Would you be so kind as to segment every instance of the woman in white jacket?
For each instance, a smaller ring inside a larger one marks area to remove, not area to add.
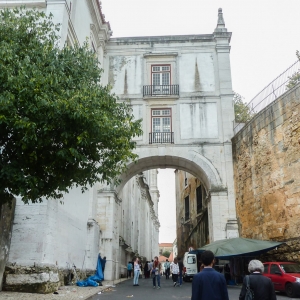
[[[177,282],[178,280],[179,270],[178,259],[176,258],[174,258],[174,260],[171,264],[170,266],[172,274],[173,285],[175,288],[176,284],[178,286]]]

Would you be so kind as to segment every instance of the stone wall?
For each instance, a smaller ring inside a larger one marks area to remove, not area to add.
[[[5,269],[3,284],[3,290],[15,292],[21,292],[36,293],[45,294],[53,292],[57,290],[59,286],[70,285],[75,285],[77,280],[83,280],[90,276],[95,274],[95,270],[75,269],[63,269],[56,266],[46,266],[35,264],[31,266],[26,266],[26,267],[14,264],[8,264]]]
[[[2,286],[3,276],[5,268],[5,267],[8,257],[10,247],[12,230],[15,208],[16,201],[14,199],[10,208],[8,204],[2,205],[0,205],[0,233],[1,231],[0,238],[1,244],[0,251],[0,292],[2,288]]]
[[[300,179],[299,175],[300,169],[300,84],[288,91],[258,114],[232,139],[233,145],[234,174],[235,182],[236,206],[239,225],[240,236],[250,238],[268,240],[287,241],[287,244],[272,252],[273,257],[278,259],[300,261],[300,247],[299,243],[300,229]]]

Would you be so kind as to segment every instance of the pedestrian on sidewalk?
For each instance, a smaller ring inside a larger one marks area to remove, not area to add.
[[[204,269],[193,277],[192,286],[192,295],[191,300],[229,300],[227,287],[226,282],[224,275],[218,272],[212,268],[214,261],[214,256],[213,252],[209,251],[204,251],[201,256],[201,260],[204,265]]]
[[[169,279],[170,273],[170,263],[167,258],[166,261],[164,265],[165,271],[166,279]]]
[[[180,288],[183,282],[183,266],[184,268],[183,263],[180,257],[177,257],[179,269],[178,280],[178,281]]]
[[[144,273],[145,279],[149,277],[148,274],[149,274],[148,265],[148,261],[146,261],[146,263],[144,265]]]
[[[133,286],[139,286],[138,282],[140,273],[140,265],[139,260],[137,257],[134,262],[134,273]]]
[[[177,281],[178,283],[179,268],[178,261],[177,257],[175,257],[173,262],[171,263],[170,267],[172,274],[173,285],[175,288],[176,284],[178,287],[178,285]]]
[[[158,260],[158,258],[159,257],[155,256],[153,264],[151,271],[151,275],[153,280],[153,286],[154,290],[155,288],[160,289],[160,278],[161,268],[161,264]],[[157,288],[156,285],[156,281],[157,283]]]
[[[132,266],[132,262],[128,262],[127,267],[127,278],[131,278],[132,271],[133,267]]]
[[[239,297],[239,300],[244,300],[246,295],[247,284],[247,280],[246,277],[248,276],[248,280],[250,287],[250,288],[253,292],[255,297],[255,300],[277,300],[273,284],[270,278],[263,276],[264,268],[264,266],[261,261],[257,260],[251,260],[248,266],[248,270],[251,274],[244,277],[243,284]]]

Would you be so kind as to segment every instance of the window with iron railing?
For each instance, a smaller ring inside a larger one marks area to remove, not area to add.
[[[151,85],[145,85],[143,88],[143,96],[147,96],[168,95],[179,95],[179,85],[172,85],[171,82],[171,65],[152,65],[151,68]]]
[[[165,108],[163,109],[152,109],[151,111],[151,115],[152,131],[149,135],[149,142],[150,144],[155,143],[174,143],[174,135],[172,131],[171,130],[171,125],[172,121],[171,110],[170,108]]]

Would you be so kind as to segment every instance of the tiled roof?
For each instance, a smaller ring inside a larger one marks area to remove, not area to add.
[[[97,0],[96,3],[97,1],[97,5],[100,13],[101,19],[103,23],[103,24],[107,24],[109,29],[110,30],[111,30],[110,23],[106,21],[105,20],[105,16],[102,11],[102,5],[101,1]]]
[[[168,258],[162,255],[160,255],[158,259],[160,263],[161,262],[165,262]]]
[[[159,247],[173,247],[173,244],[171,243],[161,243],[160,242]]]

